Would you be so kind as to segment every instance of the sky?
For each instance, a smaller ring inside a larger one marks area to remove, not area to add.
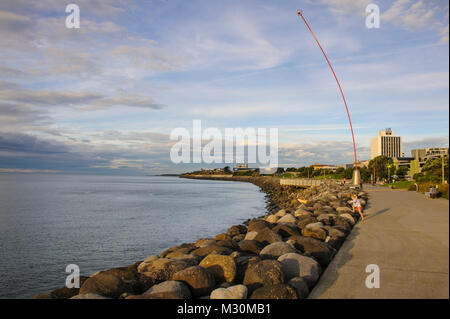
[[[0,5],[0,172],[63,172],[133,174],[179,173],[205,167],[222,167],[226,164],[174,164],[170,158],[170,148],[177,142],[169,138],[175,127],[192,131],[193,120],[201,120],[203,128],[278,128],[279,166],[298,167],[315,163],[338,164],[353,162],[353,148],[347,115],[334,78],[316,43],[297,13],[300,8],[333,65],[347,100],[355,134],[358,160],[370,159],[370,140],[378,131],[389,127],[402,138],[404,151],[408,156],[411,149],[426,147],[449,147],[449,3],[445,0],[394,0],[390,1],[340,0],[267,1],[263,0],[193,0],[189,1],[157,0],[128,1],[90,0],[69,1],[53,0],[1,0]],[[67,29],[65,22],[68,15],[65,10],[69,3],[78,4],[80,11],[80,28]],[[380,28],[366,28],[366,6],[370,3],[378,5],[380,12]]]

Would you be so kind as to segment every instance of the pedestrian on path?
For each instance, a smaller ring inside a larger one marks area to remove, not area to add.
[[[358,195],[352,195],[352,201],[353,213],[355,212],[355,208],[357,209],[359,214],[360,214],[362,221],[364,221],[364,216],[362,212],[362,206],[360,201],[357,196]]]

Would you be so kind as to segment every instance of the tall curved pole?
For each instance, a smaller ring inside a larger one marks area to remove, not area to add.
[[[303,20],[306,25],[313,36],[315,40],[323,54],[333,74],[339,88],[342,98],[344,102],[349,122],[352,136],[354,152],[355,164],[355,170],[357,170],[357,162],[356,147],[353,129],[347,104],[341,87],[337,77],[332,67],[330,62],[327,57],[322,47],[311,29],[300,10],[298,10],[298,14]]]

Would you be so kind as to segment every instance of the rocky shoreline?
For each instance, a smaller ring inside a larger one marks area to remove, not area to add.
[[[353,214],[349,202],[352,194],[357,194],[363,206],[367,204],[367,194],[358,190],[353,190],[336,182],[330,181],[317,187],[302,189],[279,185],[279,179],[271,177],[200,177],[190,176],[186,178],[216,179],[254,183],[267,195],[267,211],[264,215],[230,227],[227,231],[212,238],[202,238],[193,243],[185,243],[165,250],[159,255],[154,255],[128,266],[98,272],[89,277],[81,277],[80,288],[60,288],[48,293],[36,295],[34,299],[192,299],[305,299],[359,218],[357,213]]]

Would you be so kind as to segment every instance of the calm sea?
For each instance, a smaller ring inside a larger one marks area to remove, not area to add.
[[[30,298],[39,293],[44,293],[63,286],[67,275],[64,270],[69,263],[79,265],[82,275],[90,275],[96,271],[131,264],[172,246],[187,242],[193,242],[202,237],[210,237],[225,231],[229,226],[263,214],[265,210],[264,194],[255,186],[249,183],[181,179],[176,177],[139,177],[49,174],[0,174],[0,298]]]

